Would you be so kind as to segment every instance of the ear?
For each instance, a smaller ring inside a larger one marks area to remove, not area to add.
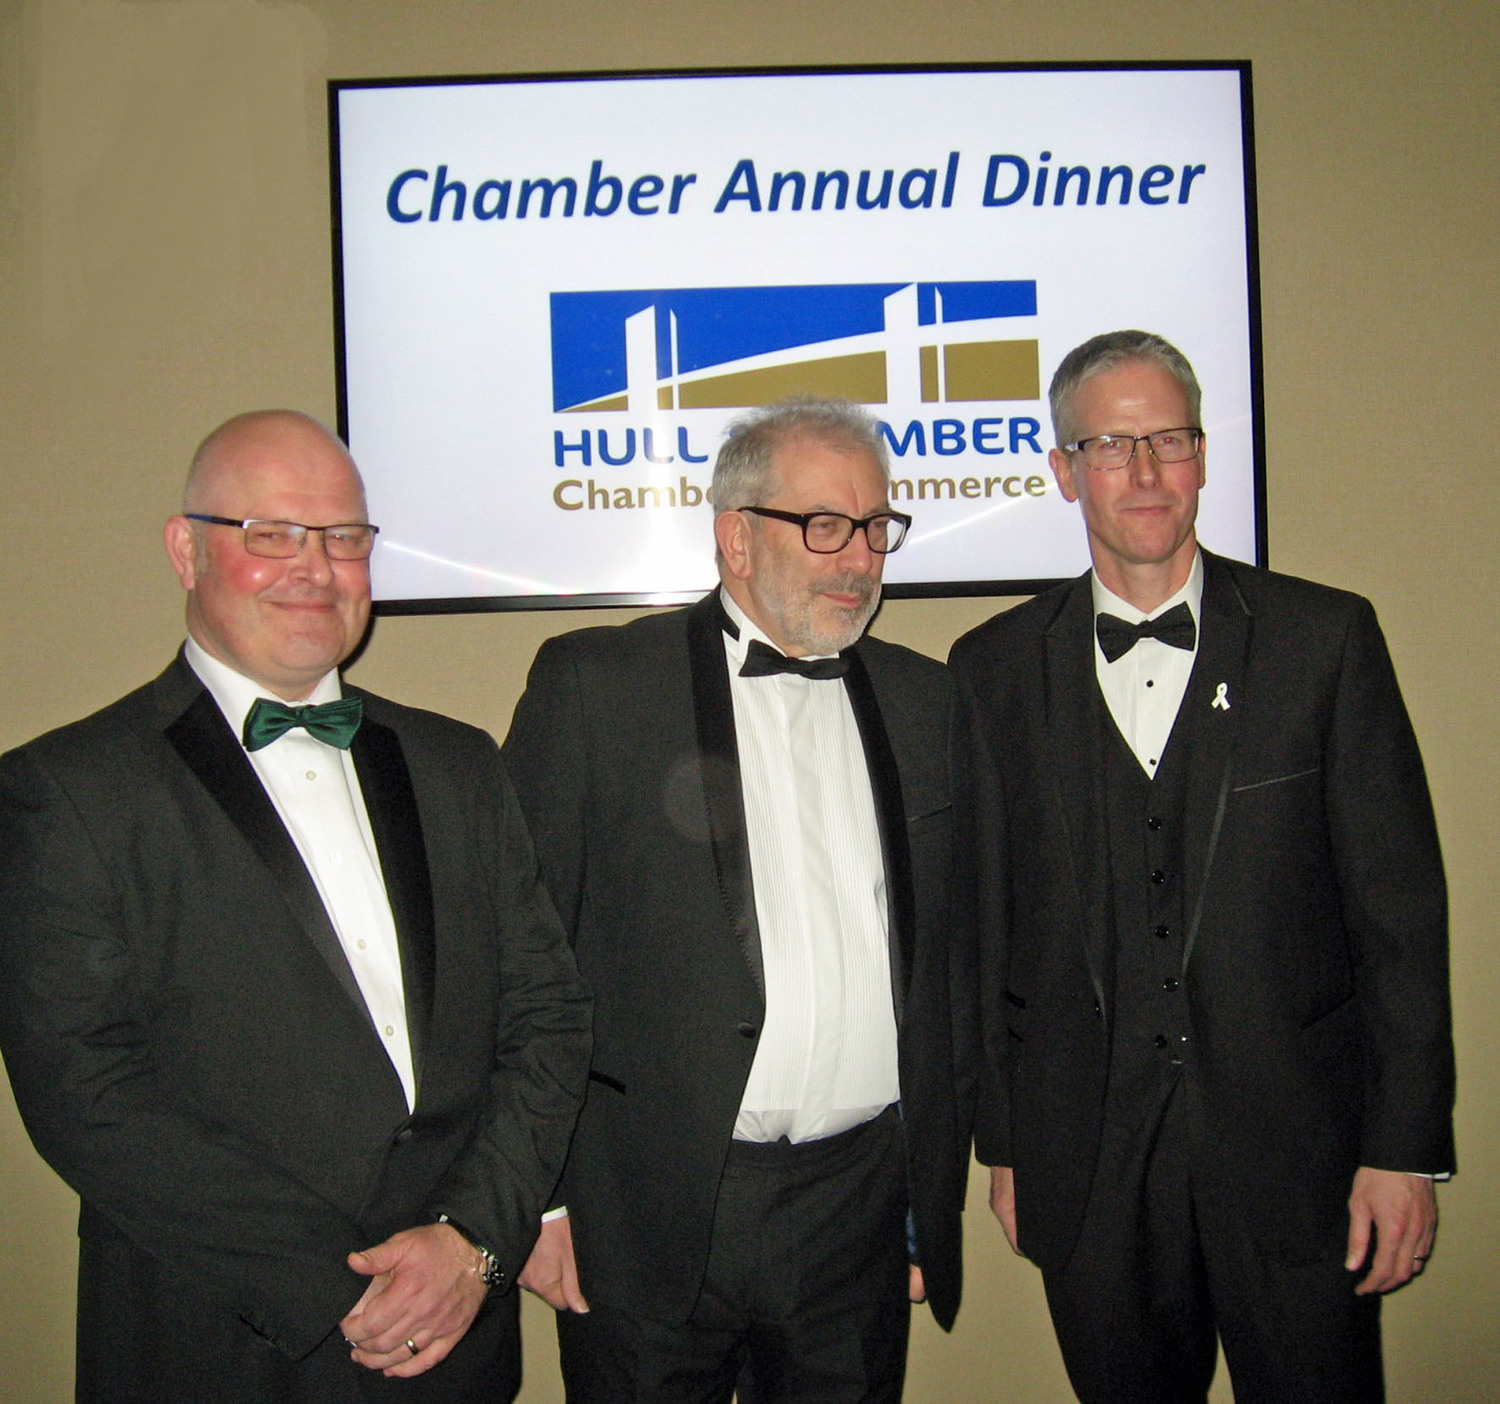
[[[733,578],[746,581],[753,572],[751,557],[751,528],[744,514],[736,510],[728,510],[717,515],[714,522],[715,539],[726,569]]]
[[[164,530],[164,545],[170,561],[184,589],[191,591],[196,584],[196,534],[192,522],[180,515],[174,515],[166,522]]]
[[[1073,456],[1058,447],[1049,451],[1048,461],[1060,491],[1068,502],[1076,502],[1080,496],[1074,478]]]
[[[1200,442],[1198,454],[1199,466],[1199,475],[1198,488],[1203,488],[1206,484],[1206,432],[1200,436]]]

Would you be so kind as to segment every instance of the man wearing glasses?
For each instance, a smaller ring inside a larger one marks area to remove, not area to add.
[[[492,740],[470,727],[343,687],[337,670],[366,632],[374,538],[358,473],[340,441],[303,415],[271,411],[231,419],[200,447],[165,547],[187,594],[187,644],[161,677],[101,712],[0,759],[0,1039],[19,1107],[38,1149],[81,1197],[77,1394],[88,1402],[509,1400],[520,1383],[515,1279],[562,1161],[586,1073],[589,1007]]]
[[[1053,470],[1063,496],[1081,506],[1093,570],[989,622],[957,642],[960,867],[977,924],[986,1058],[975,1129],[978,1158],[993,1167],[991,1204],[1013,1249],[1039,1264],[1066,1366],[1083,1401],[1205,1401],[1221,1342],[1238,1404],[1381,1400],[1379,1297],[1420,1273],[1434,1245],[1434,1178],[1454,1169],[1444,876],[1422,763],[1373,608],[1361,597],[1221,559],[1198,547],[1194,524],[1206,465],[1198,383],[1185,357],[1158,336],[1132,331],[1097,336],[1067,355],[1052,382]]]
[[[737,1383],[743,1400],[897,1400],[904,1373],[910,1299],[926,1297],[944,1328],[957,1312],[967,1125],[955,1079],[954,1020],[965,1030],[973,980],[958,980],[965,1007],[950,1009],[948,721],[951,688],[942,665],[862,635],[878,604],[884,557],[900,546],[910,519],[890,509],[885,451],[870,417],[844,402],[803,400],[752,413],[733,425],[717,459],[711,492],[721,586],[689,609],[555,638],[541,648],[504,749],[549,885],[597,1003],[589,1090],[557,1200],[522,1282],[555,1306],[569,1400],[728,1401]]]

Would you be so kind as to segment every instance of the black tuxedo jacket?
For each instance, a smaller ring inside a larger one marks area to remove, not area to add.
[[[685,1321],[703,1280],[718,1184],[764,1016],[763,978],[744,822],[730,687],[716,593],[689,609],[553,638],[539,651],[504,750],[548,883],[596,1001],[592,1079],[558,1195],[569,1207],[584,1295],[668,1321]],[[847,686],[869,762],[887,869],[902,1104],[918,1249],[934,1314],[947,1327],[957,1310],[968,1125],[955,1084],[949,950],[950,799],[946,753],[951,688],[943,666],[895,646],[867,639],[853,648]]]
[[[472,727],[370,696],[352,749],[397,927],[418,1090],[412,1115],[311,879],[263,787],[211,696],[180,657],[158,679],[101,712],[0,758],[0,1040],[20,1111],[39,1151],[81,1197],[85,1269],[93,1240],[122,1240],[177,1292],[243,1318],[247,1349],[264,1353],[255,1332],[294,1358],[313,1350],[356,1302],[368,1282],[345,1266],[345,1255],[445,1212],[493,1249],[510,1276],[524,1264],[561,1164],[585,1078],[589,1007],[492,740]],[[127,1317],[139,1304],[139,1280],[116,1282],[113,1309]]]
[[[1438,842],[1420,756],[1372,607],[1360,597],[1205,554],[1200,647],[1179,717],[1199,708],[1210,724],[1178,729],[1170,744],[1192,744],[1184,822],[1184,989],[1191,1028],[1185,1072],[1203,1110],[1215,1161],[1226,1173],[1268,1252],[1287,1261],[1339,1253],[1347,1227],[1346,1196],[1358,1165],[1426,1173],[1452,1169],[1451,1109],[1454,1085],[1446,958],[1446,899]],[[959,688],[961,870],[978,927],[985,1061],[975,1147],[985,1163],[1014,1166],[1021,1247],[1044,1267],[1065,1263],[1082,1221],[1098,1151],[1113,1018],[1113,929],[1102,745],[1111,722],[1095,678],[1091,585],[1088,574],[983,624],[956,644],[950,660]]]

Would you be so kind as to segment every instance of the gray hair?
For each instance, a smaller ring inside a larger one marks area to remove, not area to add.
[[[776,452],[790,441],[809,439],[844,452],[869,454],[889,483],[889,457],[877,423],[864,407],[844,399],[800,395],[749,411],[731,422],[715,462],[709,496],[716,513],[762,504],[774,491],[774,460]]]
[[[1059,365],[1050,385],[1049,400],[1056,442],[1059,447],[1076,440],[1077,425],[1073,417],[1073,399],[1081,383],[1095,375],[1113,370],[1126,362],[1143,361],[1159,365],[1176,379],[1185,393],[1190,426],[1201,426],[1201,389],[1191,365],[1181,352],[1159,335],[1139,330],[1122,330],[1095,336],[1068,353]]]

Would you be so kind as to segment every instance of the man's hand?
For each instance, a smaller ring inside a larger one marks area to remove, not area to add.
[[[1018,1245],[1015,1202],[1014,1173],[1012,1167],[996,1166],[991,1168],[991,1184],[989,1200],[991,1209],[1001,1226],[1012,1251],[1019,1256],[1021,1251]]]
[[[349,1268],[373,1279],[363,1296],[339,1327],[354,1347],[352,1358],[357,1363],[395,1378],[419,1375],[442,1361],[470,1327],[488,1290],[479,1278],[480,1252],[449,1224],[438,1223],[400,1232],[373,1248],[348,1255]]]
[[[587,1313],[590,1308],[579,1287],[569,1216],[564,1214],[542,1223],[540,1233],[525,1266],[517,1279],[518,1285],[532,1292],[558,1311],[568,1310],[577,1313]]]
[[[1345,1269],[1355,1271],[1370,1258],[1370,1270],[1355,1288],[1357,1294],[1385,1293],[1404,1284],[1421,1271],[1433,1248],[1437,1219],[1437,1206],[1433,1181],[1426,1177],[1361,1166],[1356,1173],[1349,1201],[1350,1223]],[[1374,1254],[1370,1256],[1372,1229],[1374,1237]]]
[[[916,1303],[924,1302],[926,1298],[925,1282],[923,1276],[922,1269],[917,1264],[909,1264],[909,1301]]]

